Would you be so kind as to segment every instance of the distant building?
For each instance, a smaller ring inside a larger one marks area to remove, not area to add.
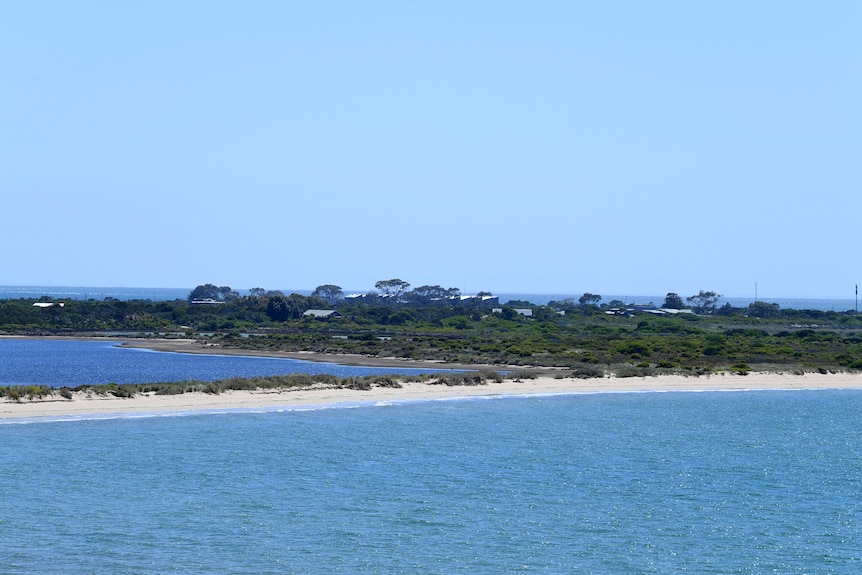
[[[488,295],[460,295],[453,298],[454,302],[462,305],[486,308],[492,306],[499,305],[499,300],[498,296]]]
[[[649,310],[645,310],[646,313],[650,313],[656,315],[664,315],[687,314],[693,314],[693,310],[689,308],[682,309],[662,308],[661,309]]]
[[[312,317],[318,319],[329,319],[340,318],[344,316],[336,310],[330,310],[310,309],[305,311],[302,315],[305,317]]]

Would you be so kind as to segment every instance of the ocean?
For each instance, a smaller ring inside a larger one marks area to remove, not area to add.
[[[154,301],[169,301],[179,299],[186,299],[193,288],[137,288],[89,287],[24,286],[0,286],[0,299],[37,298],[45,296],[55,299],[104,299],[109,297],[120,300],[147,299]],[[759,298],[768,303],[777,303],[782,309],[798,309],[843,312],[856,309],[856,299],[778,298]],[[536,294],[504,293],[497,296],[502,304],[513,300],[528,301],[536,305],[545,305],[551,301],[561,301],[569,297],[577,301],[582,294]],[[605,295],[602,300],[605,303],[615,300],[633,304],[663,304],[665,295]],[[746,307],[753,302],[755,298],[727,297],[720,300],[719,305],[729,303],[735,307]],[[283,293],[297,293],[308,296],[312,290],[282,289]],[[248,290],[238,289],[239,295],[247,295]]]
[[[582,573],[605,574],[856,574],[862,564],[862,391],[814,391],[619,393],[426,401],[213,414],[101,416],[62,422],[0,423],[0,529],[4,541],[0,574],[132,574],[155,573],[212,574],[431,574]]]

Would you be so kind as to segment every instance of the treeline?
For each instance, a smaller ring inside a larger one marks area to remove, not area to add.
[[[110,334],[194,337],[210,345],[242,349],[343,353],[479,364],[570,367],[583,375],[599,368],[640,375],[659,369],[696,374],[718,369],[748,370],[780,366],[792,369],[862,369],[862,319],[854,311],[784,310],[777,305],[759,302],[740,308],[720,304],[720,296],[706,291],[678,301],[668,295],[667,306],[633,305],[621,301],[602,303],[597,293],[538,306],[526,301],[498,303],[490,294],[464,299],[458,292],[434,285],[414,289],[400,280],[384,280],[375,293],[359,298],[346,298],[338,286],[319,286],[312,295],[289,294],[257,288],[242,296],[225,286],[201,285],[187,299],[163,302],[106,300],[66,301],[43,299],[0,300],[0,333],[38,335]],[[335,309],[338,316],[326,319],[302,314],[308,310]]]

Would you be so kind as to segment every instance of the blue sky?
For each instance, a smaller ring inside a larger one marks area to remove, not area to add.
[[[0,0],[0,232],[3,242],[0,285],[76,285],[184,287],[207,283],[244,287],[311,289],[323,283],[368,290],[381,278],[498,293],[696,294],[701,288],[732,296],[776,297],[850,297],[861,276],[858,223],[862,204],[862,3],[848,2],[373,2],[74,2]]]

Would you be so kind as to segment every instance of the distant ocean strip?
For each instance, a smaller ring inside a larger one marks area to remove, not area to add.
[[[102,300],[109,298],[120,300],[136,300],[167,301],[179,299],[186,299],[193,288],[156,288],[80,286],[0,286],[0,299],[41,298],[83,300],[91,299]],[[778,304],[782,309],[813,310],[842,312],[856,310],[856,303],[854,299],[778,298],[759,298],[759,301]],[[512,300],[528,301],[536,305],[545,305],[551,301],[560,301],[570,297],[577,301],[581,294],[534,294],[502,293],[496,294],[503,305]],[[665,296],[655,295],[604,295],[601,302],[607,303],[614,300],[619,300],[629,304],[650,304],[661,305]],[[719,306],[728,303],[735,307],[745,307],[754,302],[754,298],[741,298],[727,297],[721,299]],[[285,293],[296,293],[308,296],[312,290],[280,289]],[[248,290],[237,289],[239,295],[248,295]]]

